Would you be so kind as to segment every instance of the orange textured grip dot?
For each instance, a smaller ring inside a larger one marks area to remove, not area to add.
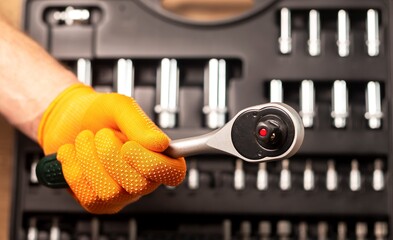
[[[77,84],[67,89],[57,97],[49,107],[41,121],[39,132],[39,142],[45,153],[49,154],[58,151],[57,158],[61,162],[64,176],[74,197],[87,211],[98,214],[111,213],[116,213],[129,204],[152,192],[161,184],[176,186],[184,180],[186,169],[184,158],[174,159],[160,153],[168,147],[170,140],[145,114],[133,99],[119,94],[96,93],[92,88],[81,84]]]

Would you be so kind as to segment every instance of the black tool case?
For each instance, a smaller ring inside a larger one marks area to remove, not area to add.
[[[77,72],[77,59],[88,59],[91,64],[92,84],[98,91],[116,91],[117,60],[129,59],[133,62],[135,83],[134,97],[148,115],[157,123],[157,71],[163,58],[176,59],[179,72],[179,104],[175,127],[163,129],[173,139],[199,135],[213,130],[207,126],[204,109],[204,86],[206,67],[211,59],[223,59],[226,63],[226,122],[243,108],[271,101],[271,80],[278,79],[282,82],[283,101],[300,112],[300,87],[304,79],[312,80],[315,91],[315,114],[312,127],[306,128],[304,142],[299,152],[288,161],[269,162],[265,165],[243,162],[229,156],[207,155],[187,158],[188,173],[184,182],[176,188],[164,186],[114,215],[91,215],[81,208],[65,189],[49,189],[32,181],[34,165],[43,154],[38,145],[18,132],[16,142],[11,239],[280,239],[391,239],[393,197],[391,140],[393,133],[390,127],[392,82],[391,70],[392,23],[393,6],[389,0],[255,0],[253,9],[233,18],[212,22],[194,22],[164,10],[158,0],[26,0],[24,7],[24,26],[27,33],[66,66]],[[345,80],[348,94],[348,105],[345,128],[337,128],[332,117],[332,88],[336,80]],[[366,117],[366,91],[369,82],[379,82],[382,118],[380,128],[372,129]],[[368,54],[366,41],[367,15],[369,9],[377,10],[379,27],[379,54],[373,57]],[[338,53],[337,36],[338,12],[343,9],[349,15],[349,56],[341,57]],[[310,56],[308,49],[309,27],[309,12],[313,9],[320,13],[320,56]],[[283,8],[290,10],[292,46],[290,53],[281,53],[279,45]],[[54,18],[56,13],[65,12],[68,7],[89,12],[89,18],[81,22],[70,23]],[[260,169],[268,173],[268,187],[263,189],[257,187]],[[197,170],[199,187],[190,190],[190,170]],[[328,172],[338,173],[334,189],[327,190]],[[313,186],[306,190],[304,184],[306,169],[313,172]],[[243,172],[244,186],[235,188],[235,170]]]

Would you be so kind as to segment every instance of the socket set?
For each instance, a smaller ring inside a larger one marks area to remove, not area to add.
[[[182,222],[179,226],[145,230],[148,223],[139,221],[135,218],[127,219],[121,219],[99,218],[95,217],[84,219],[80,219],[74,223],[70,224],[67,218],[60,219],[54,216],[42,216],[39,218],[32,216],[28,222],[27,238],[46,239],[103,239],[128,239],[132,240],[139,239],[225,239],[236,239],[240,240],[253,239],[258,239],[262,240],[269,239],[297,239],[301,240],[310,239],[335,239],[339,240],[350,239],[387,239],[388,233],[388,226],[387,222],[369,220],[352,223],[348,223],[346,219],[339,221],[332,219],[301,221],[294,222],[290,220],[276,219],[268,220],[242,219],[234,220],[230,218],[218,219],[214,219],[207,223],[202,224],[188,221]],[[59,226],[64,226],[61,230]],[[72,238],[73,235],[77,237]]]
[[[162,8],[160,1],[134,0],[25,0],[25,31],[51,54],[76,74],[79,80],[101,92],[115,92],[135,98],[149,117],[173,139],[202,135],[223,126],[242,109],[255,105],[271,102],[283,102],[293,107],[300,114],[305,130],[305,139],[298,153],[287,160],[257,163],[246,162],[234,157],[208,154],[186,158],[188,170],[185,181],[177,187],[161,186],[157,190],[125,208],[116,215],[92,215],[83,210],[65,189],[50,189],[38,183],[34,168],[43,154],[39,146],[21,133],[17,133],[14,178],[14,187],[10,239],[47,240],[86,239],[169,239],[261,239],[319,239],[391,239],[392,215],[392,161],[390,117],[391,67],[391,31],[393,7],[389,0],[275,0],[255,1],[251,9],[235,17],[211,22],[198,22],[178,16]],[[172,220],[166,221],[168,214]]]

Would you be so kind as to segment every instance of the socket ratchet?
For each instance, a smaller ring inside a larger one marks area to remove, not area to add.
[[[281,160],[290,157],[296,153],[302,145],[304,136],[304,129],[301,118],[295,110],[289,106],[283,103],[265,103],[267,104],[257,105],[244,109],[239,112],[227,123],[222,127],[204,135],[176,140],[171,141],[170,146],[162,153],[174,158],[205,154],[225,154],[233,156],[249,162],[262,162],[276,160]],[[62,173],[61,164],[56,158],[56,154],[52,154],[41,159],[37,165],[36,172],[38,180],[43,185],[53,188],[61,188],[68,187]]]

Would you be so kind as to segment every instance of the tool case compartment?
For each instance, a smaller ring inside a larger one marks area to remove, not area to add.
[[[185,181],[176,188],[163,186],[114,215],[91,215],[79,206],[65,189],[49,189],[34,182],[32,170],[43,153],[39,146],[18,132],[16,142],[11,234],[12,239],[262,239],[337,239],[344,234],[347,239],[361,239],[363,235],[370,239],[390,239],[392,208],[392,160],[391,137],[393,133],[390,126],[392,81],[391,72],[391,31],[393,8],[390,0],[271,0],[255,1],[252,9],[230,19],[211,22],[199,22],[181,17],[162,8],[159,1],[131,0],[26,0],[24,4],[24,30],[67,68],[78,74],[78,62],[81,58],[91,64],[92,87],[101,92],[117,92],[118,59],[128,59],[132,61],[134,81],[134,97],[150,118],[158,124],[159,118],[156,108],[159,90],[156,83],[162,59],[175,59],[179,73],[179,102],[175,127],[163,129],[173,140],[211,132],[204,110],[206,93],[204,86],[210,59],[225,60],[225,97],[226,109],[225,118],[227,122],[244,108],[268,102],[272,99],[272,80],[281,80],[283,101],[301,112],[301,87],[304,80],[312,80],[315,93],[315,107],[312,127],[306,128],[304,142],[298,153],[286,161],[269,162],[264,165],[239,161],[235,157],[216,155],[186,157],[188,171]],[[344,80],[348,95],[345,128],[336,128],[332,115],[332,93],[336,80]],[[376,82],[380,85],[381,126],[376,129],[371,128],[366,118],[367,92],[369,82]],[[342,58],[338,53],[337,39],[338,11],[346,10],[350,23],[348,56]],[[368,9],[376,10],[379,36],[379,55],[369,57],[366,39]],[[308,49],[310,10],[317,10],[320,18],[320,56],[310,56]],[[282,28],[282,12],[284,8],[290,10],[291,40],[291,52],[285,55],[280,51],[279,40]],[[68,22],[60,17],[65,11],[80,10],[81,19]],[[244,187],[236,188],[236,170],[244,171]],[[268,173],[265,189],[258,187],[261,169]],[[305,189],[306,169],[313,172],[311,189]],[[327,189],[332,171],[337,173],[335,190]],[[191,170],[198,172],[198,188],[192,187]],[[359,187],[350,185],[359,172]],[[290,172],[289,180],[283,180],[283,174]],[[34,230],[38,238],[29,238]]]

